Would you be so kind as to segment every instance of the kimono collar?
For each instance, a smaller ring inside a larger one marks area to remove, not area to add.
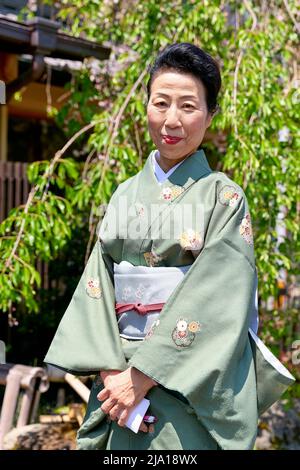
[[[171,201],[176,199],[180,192],[189,188],[190,186],[201,178],[213,172],[209,165],[204,152],[203,149],[199,149],[184,160],[171,172],[164,182],[159,183],[155,174],[152,159],[156,151],[157,150],[153,150],[148,157],[143,168],[140,173],[139,178],[139,187],[138,191],[139,195],[138,199],[148,202],[163,198],[164,199]],[[167,195],[169,193],[172,195],[169,199]]]
[[[159,152],[160,151],[156,150],[155,151],[151,153],[152,157],[152,161],[155,175],[159,183],[161,183],[168,179],[178,166],[184,162],[182,161],[180,162],[175,165],[169,170],[166,172],[162,169],[157,161],[157,156],[159,156]]]

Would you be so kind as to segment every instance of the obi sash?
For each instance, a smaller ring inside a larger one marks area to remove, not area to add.
[[[143,339],[150,330],[154,323],[158,320],[160,311],[165,303],[176,287],[181,281],[191,265],[176,267],[159,267],[135,266],[125,260],[118,264],[114,263],[114,278],[116,305],[117,307],[116,312],[118,316],[118,324],[121,337],[128,339]]]

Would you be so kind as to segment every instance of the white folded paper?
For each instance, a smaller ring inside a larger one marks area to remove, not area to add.
[[[145,398],[141,400],[141,401],[132,411],[129,416],[126,423],[126,427],[130,429],[135,433],[137,433],[140,427],[142,421],[150,404],[150,401]]]

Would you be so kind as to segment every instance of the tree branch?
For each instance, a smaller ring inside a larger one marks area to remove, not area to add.
[[[30,207],[34,198],[40,187],[37,183],[31,190],[28,196],[28,198],[24,207],[23,218],[21,225],[17,234],[15,242],[11,251],[5,263],[3,268],[2,273],[4,273],[11,263],[12,258],[15,256],[18,247],[21,240],[22,235],[24,231],[25,223],[25,215],[27,215]],[[57,162],[66,151],[75,141],[78,137],[96,125],[100,121],[95,121],[85,126],[77,132],[72,137],[63,147],[63,148],[57,151],[50,165],[44,173],[43,177],[45,177],[49,180],[55,166]],[[45,190],[42,197],[42,201],[44,201],[46,196],[46,192]]]
[[[239,70],[244,54],[244,50],[241,50],[238,56],[238,57],[234,73],[233,95],[233,109],[234,129],[236,136],[238,136],[238,132],[236,119],[237,113],[237,96],[238,80],[238,76]],[[243,0],[245,7],[248,11],[251,16],[253,21],[250,32],[254,31],[258,23],[257,18],[251,6],[248,1],[249,0]]]
[[[284,5],[289,16],[293,23],[298,34],[300,33],[300,29],[299,25],[295,19],[295,18],[291,11],[288,3],[287,0],[283,0]]]

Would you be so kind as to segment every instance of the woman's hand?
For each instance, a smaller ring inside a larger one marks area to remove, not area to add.
[[[106,371],[100,371],[100,375],[105,387],[106,387],[107,381],[107,377],[112,377],[122,372],[121,370],[110,370]],[[152,424],[150,424],[148,428],[144,422],[142,422],[139,428],[139,431],[146,432],[154,433],[154,425]]]
[[[133,367],[131,367],[124,371],[111,374],[109,370],[105,378],[105,388],[96,396],[100,401],[104,401],[101,407],[102,411],[110,416],[112,420],[118,420],[118,425],[124,427],[131,411],[144,397],[151,388],[158,384],[152,379]],[[148,428],[145,423],[142,423],[140,429],[148,433]]]
[[[112,376],[116,375],[122,372],[121,370],[109,370],[107,371],[103,370],[105,371],[100,371],[100,375],[102,380],[104,384],[105,387],[106,385],[106,378]]]

